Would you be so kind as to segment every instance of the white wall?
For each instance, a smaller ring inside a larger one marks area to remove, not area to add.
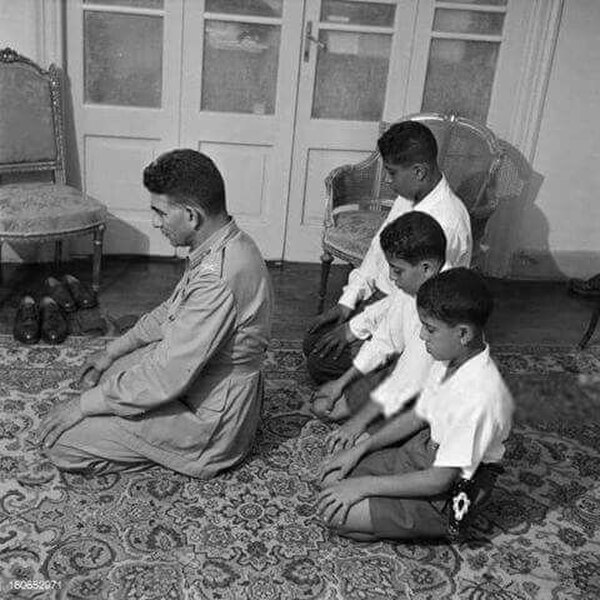
[[[600,272],[600,0],[565,0],[561,22],[533,166],[543,179],[539,193],[533,205],[525,207],[522,215],[516,253],[513,258],[512,276],[536,278],[587,277]]]
[[[37,62],[41,59],[42,55],[40,51],[40,40],[38,34],[38,0],[0,0],[0,47],[10,46],[15,50]]]

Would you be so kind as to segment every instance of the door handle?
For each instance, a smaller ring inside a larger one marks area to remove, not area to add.
[[[312,35],[312,21],[307,21],[305,29],[304,52],[304,61],[308,62],[310,58],[310,45],[311,43],[315,44],[324,51],[327,51],[327,44]]]

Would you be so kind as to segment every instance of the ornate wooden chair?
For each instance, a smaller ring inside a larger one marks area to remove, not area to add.
[[[319,312],[323,306],[331,263],[335,257],[355,267],[360,265],[372,239],[381,225],[395,198],[394,193],[384,175],[383,162],[377,150],[368,157],[358,164],[340,166],[332,171],[326,179],[326,204],[322,245],[323,249],[319,303]],[[471,217],[474,242],[474,262],[476,262],[485,231],[485,225],[497,205],[497,199],[491,191],[491,183],[501,162],[502,149],[494,134],[486,127],[465,118],[435,113],[423,113],[408,116],[400,121],[413,120],[421,122],[431,129],[438,144],[438,161],[452,188],[463,200]],[[381,123],[380,135],[390,127],[391,123]]]
[[[65,140],[63,128],[61,86],[58,68],[54,64],[46,71],[8,47],[0,50],[0,194],[0,270],[2,243],[7,242],[55,242],[55,264],[60,262],[63,239],[84,234],[93,234],[93,289],[99,290],[103,236],[107,213],[106,206],[66,184],[64,163],[65,159]],[[53,181],[20,183],[1,181],[18,173],[35,173],[44,171],[51,172]]]

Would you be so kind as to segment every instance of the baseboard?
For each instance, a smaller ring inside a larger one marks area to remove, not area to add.
[[[563,280],[571,278],[581,278],[586,279],[600,272],[600,251],[558,251],[552,252],[547,250],[529,249],[522,249],[512,255],[510,271],[510,277],[514,279],[545,280]]]

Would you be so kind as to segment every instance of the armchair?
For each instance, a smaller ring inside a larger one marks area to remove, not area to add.
[[[2,243],[7,242],[55,242],[55,264],[60,262],[63,239],[91,233],[93,237],[93,289],[99,290],[103,237],[107,212],[104,205],[65,183],[65,140],[63,128],[61,86],[58,67],[51,65],[48,72],[8,47],[0,50],[0,174],[0,267]],[[37,173],[45,171],[52,172],[52,182],[19,183],[2,181],[3,176],[21,173]]]
[[[377,150],[360,163],[338,167],[329,173],[325,181],[326,193],[326,204],[322,244],[323,249],[319,301],[319,313],[323,307],[331,263],[337,258],[355,267],[360,265],[372,239],[385,219],[386,215],[396,197],[385,177],[382,160]],[[502,150],[498,140],[489,129],[466,118],[435,113],[423,113],[408,116],[401,120],[413,120],[421,122],[432,130],[438,144],[438,162],[452,188],[463,201],[471,217],[474,245],[474,259],[475,263],[484,236],[486,223],[497,205],[497,200],[491,192],[490,184],[501,162]],[[389,128],[390,123],[381,123],[380,135]]]

